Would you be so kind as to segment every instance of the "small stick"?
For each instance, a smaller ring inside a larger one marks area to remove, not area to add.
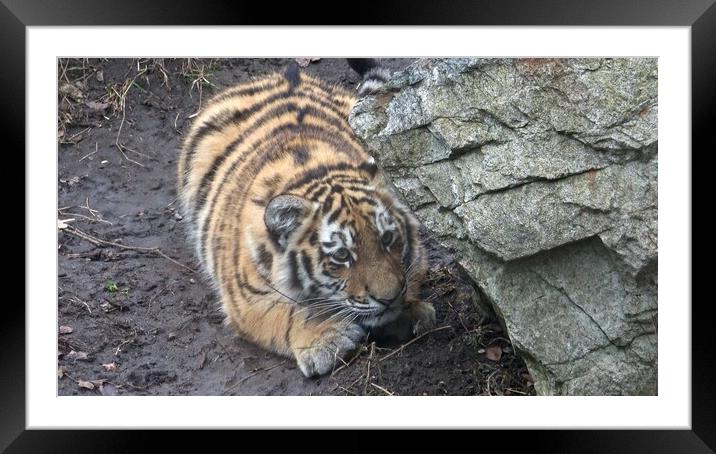
[[[178,118],[180,114],[178,111],[174,121],[174,127],[175,131],[181,135],[181,133],[178,129],[177,124]]]
[[[446,326],[439,327],[426,332],[418,336],[406,343],[402,345],[397,349],[383,357],[377,361],[381,362],[385,360],[399,352],[402,352],[403,349],[411,344],[428,335],[435,332],[449,328],[453,327],[449,325],[444,325]]]
[[[361,345],[357,353],[356,353],[346,364],[344,360],[344,364],[339,367],[332,372],[331,377],[332,377],[337,373],[343,369],[351,365],[365,350],[365,346],[361,344]]]
[[[338,386],[338,388],[351,395],[356,396],[356,393],[353,392],[342,386]]]
[[[224,392],[229,392],[233,390],[245,381],[261,372],[265,372],[271,370],[284,364],[287,361],[285,360],[281,362],[273,365],[267,368],[260,368],[251,373],[244,377],[240,380],[234,385],[230,388]]]
[[[390,396],[392,396],[395,394],[382,387],[381,386],[371,382],[370,384],[376,388],[380,390],[386,394]]]
[[[73,143],[72,140],[73,139],[78,136],[92,129],[89,127],[83,130],[78,132],[69,137],[64,143],[70,144],[68,143]]]
[[[366,380],[364,385],[364,389],[363,394],[366,395],[367,393],[367,386],[370,381],[371,361],[374,355],[375,343],[374,341],[371,345],[371,353],[368,359],[367,369]]]
[[[84,159],[98,152],[98,144],[96,141],[95,151],[88,154],[79,159],[78,163],[79,162],[80,162]]]
[[[64,212],[61,208],[57,211],[64,216],[70,215],[68,216],[74,216],[85,219],[91,222],[102,222],[110,225],[114,225],[111,222],[100,218],[91,218],[87,216],[80,214],[76,213]],[[65,223],[68,220],[64,220]]]
[[[218,337],[215,338],[216,341],[222,348],[227,355],[228,358],[231,363],[233,363],[232,355],[229,352],[222,342],[219,341]]]
[[[104,245],[111,246],[126,250],[131,250],[148,253],[154,253],[172,262],[193,273],[197,273],[197,270],[193,269],[170,257],[163,252],[157,247],[150,247],[128,246],[101,239],[86,233],[72,226],[68,225],[64,230],[88,241],[96,245]]]
[[[512,392],[517,393],[522,395],[526,395],[527,393],[514,389],[510,388],[506,388],[506,390]]]
[[[134,341],[134,338],[130,338],[120,343],[116,348],[114,354],[116,357],[121,351],[121,347],[124,345],[135,342]]]

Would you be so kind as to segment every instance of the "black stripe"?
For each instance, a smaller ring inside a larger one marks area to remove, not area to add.
[[[309,169],[298,175],[284,187],[284,192],[292,191],[301,187],[315,180],[321,179],[327,176],[331,172],[339,170],[355,170],[355,166],[346,162],[340,162],[333,165],[321,165]],[[320,184],[320,182],[316,182],[316,184]]]
[[[360,164],[359,168],[367,173],[372,178],[376,175],[378,168],[376,163],[374,162],[367,162],[367,161]]]
[[[300,280],[298,274],[298,266],[296,256],[296,251],[291,251],[288,256],[288,263],[290,275],[289,274],[290,285],[295,288],[303,288]]]
[[[246,281],[238,281],[239,287],[245,289],[254,294],[259,295],[266,295],[270,293],[269,291],[265,291],[254,287]]]
[[[246,85],[244,84],[231,88],[211,99],[209,104],[213,104],[217,102],[226,100],[234,97],[251,96],[263,91],[271,90],[277,88],[285,82],[282,80],[277,78],[273,80],[268,79],[255,85],[244,86]]]
[[[246,275],[246,270],[243,270],[241,274],[241,278],[238,276],[236,276],[238,284],[239,284],[239,288],[243,288],[247,290],[255,295],[268,295],[270,292],[266,290],[262,290],[255,287],[249,283],[249,279]]]
[[[411,265],[414,258],[413,248],[414,236],[415,234],[414,229],[410,222],[406,220],[405,224],[406,234],[405,242],[406,244],[406,252],[403,265],[406,269]]]
[[[305,115],[306,115],[307,111],[305,107],[301,109],[300,109],[297,116],[297,122],[299,123],[303,123]]]
[[[301,80],[301,76],[299,67],[297,63],[294,61],[289,64],[284,73],[284,77],[288,82],[290,87],[289,90],[293,90],[300,84]]]
[[[269,177],[265,177],[263,180],[263,184],[269,189],[273,190],[274,191],[278,189],[278,185],[281,183],[282,179],[281,175],[277,174],[276,174]]]
[[[345,203],[345,199],[344,197],[340,197],[340,202],[341,200],[340,206],[336,210],[331,213],[327,220],[327,223],[330,224],[337,220],[337,219],[344,210],[346,207]]]
[[[324,204],[322,208],[322,212],[325,216],[332,208],[334,197],[331,193],[324,202]]]
[[[291,344],[290,341],[290,335],[294,322],[294,315],[296,307],[292,304],[289,309],[288,320],[288,325],[285,332],[284,337],[284,341],[287,348],[289,348]]]
[[[373,206],[377,206],[378,202],[373,198],[368,196],[363,196],[359,198],[353,197],[351,197],[353,201],[356,205],[363,204],[367,204]]]
[[[300,147],[292,150],[295,165],[304,165],[310,158],[310,153],[304,147]]]
[[[308,256],[305,252],[306,251],[302,251],[301,254],[301,260],[304,270],[305,271],[308,278],[312,281],[314,280],[313,275],[313,267],[311,262]]]
[[[304,190],[304,194],[307,198],[312,191],[319,186],[323,184],[332,183],[336,183],[355,182],[361,180],[357,180],[355,175],[351,175],[343,173],[331,173],[331,174],[313,182],[308,186]]]
[[[261,266],[266,270],[271,271],[272,267],[273,256],[266,248],[264,244],[259,244],[258,249],[258,261]]]
[[[328,190],[328,186],[323,186],[317,190],[310,198],[312,201],[316,201]]]

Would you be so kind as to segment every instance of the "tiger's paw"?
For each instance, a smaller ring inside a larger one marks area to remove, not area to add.
[[[435,310],[432,304],[424,301],[418,301],[410,305],[410,312],[412,327],[412,333],[416,336],[423,334],[431,329],[435,326],[436,320]]]
[[[311,346],[303,348],[297,348],[295,351],[295,356],[300,369],[306,377],[311,377],[324,375],[343,364],[343,360],[351,353],[355,351],[360,343],[364,338],[366,334],[363,328],[355,324],[351,324],[347,326],[328,331]]]

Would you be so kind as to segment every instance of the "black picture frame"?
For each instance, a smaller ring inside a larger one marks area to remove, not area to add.
[[[716,91],[712,68],[716,68],[716,7],[713,0],[670,1],[666,0],[627,1],[623,0],[473,1],[456,1],[442,4],[385,1],[380,4],[339,7],[334,3],[291,4],[222,2],[210,5],[185,1],[126,1],[95,0],[55,1],[0,0],[0,43],[3,59],[0,69],[0,83],[2,118],[9,135],[2,139],[7,151],[25,149],[25,79],[26,27],[40,25],[62,26],[75,25],[289,25],[299,23],[315,25],[448,25],[651,26],[691,26],[692,98],[692,149],[712,150],[707,139]],[[681,452],[712,452],[716,445],[716,379],[710,311],[711,298],[697,299],[692,297],[692,430],[517,431],[495,435],[492,439],[502,441],[507,448],[527,447],[530,451],[567,452]],[[208,450],[236,437],[226,433],[221,437],[174,431],[54,431],[25,430],[25,310],[22,304],[4,304],[0,337],[0,420],[0,449],[9,452],[95,452],[115,451],[134,452],[150,449],[146,438],[161,437],[165,450],[200,438]],[[400,439],[405,446],[423,440],[425,433],[413,433]],[[306,436],[271,437],[272,446],[278,441],[292,445],[292,441]],[[688,153],[688,150],[665,150],[664,152]],[[322,16],[319,12],[330,12],[334,17]],[[668,302],[686,305],[690,301]],[[488,433],[476,438],[489,439]],[[25,235],[25,244],[33,240]]]

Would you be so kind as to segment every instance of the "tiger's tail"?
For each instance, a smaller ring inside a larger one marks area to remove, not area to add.
[[[358,96],[362,97],[370,94],[382,87],[389,79],[391,75],[389,69],[381,65],[379,59],[365,58],[354,59],[348,58],[347,60],[350,67],[360,75],[362,79],[357,92]]]

